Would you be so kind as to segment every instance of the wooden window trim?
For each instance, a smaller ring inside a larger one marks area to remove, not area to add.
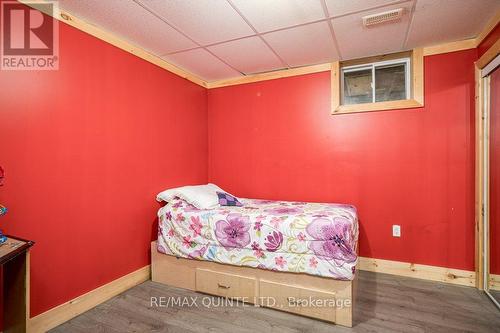
[[[339,114],[365,112],[424,107],[423,59],[423,48],[418,48],[409,52],[405,52],[366,58],[342,62],[339,61],[332,63],[331,74],[331,82],[332,114]],[[407,57],[409,56],[411,60],[410,65],[410,77],[411,85],[410,89],[411,95],[410,99],[370,103],[341,105],[341,68],[348,66],[391,60]]]

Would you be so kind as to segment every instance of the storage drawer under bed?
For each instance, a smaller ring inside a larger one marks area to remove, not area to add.
[[[195,281],[196,290],[205,293],[225,297],[232,298],[249,303],[254,303],[257,295],[256,293],[257,281],[255,278],[217,272],[205,269],[196,269],[196,283]]]
[[[273,308],[310,317],[318,318],[324,320],[335,322],[335,293],[311,289],[295,285],[290,285],[263,280],[259,280],[259,298],[262,306]]]
[[[302,274],[297,274],[226,265],[214,262],[186,259],[158,253],[156,241],[151,243],[152,268],[152,280],[168,285],[219,296],[231,298],[239,298],[250,303],[255,302],[259,305],[284,311],[337,323],[352,328],[352,306],[354,281],[337,280]],[[324,299],[327,306],[315,306],[307,306],[303,303],[308,301],[310,296],[313,299]],[[336,307],[328,306],[334,298]]]

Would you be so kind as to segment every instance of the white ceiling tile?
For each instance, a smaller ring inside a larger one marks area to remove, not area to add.
[[[264,38],[283,60],[293,67],[313,64],[327,62],[334,60],[338,60],[338,54],[334,45],[330,29],[327,22],[320,22],[274,32],[263,35]]]
[[[254,31],[250,27],[226,0],[140,0],[142,4],[146,6],[194,40],[202,45],[206,45],[232,39],[253,35]]]
[[[408,26],[412,2],[407,2],[394,5],[388,6],[369,11],[362,12],[337,18],[332,19],[334,32],[335,32],[341,55],[344,60],[401,51],[404,43]],[[395,9],[404,7],[405,13],[400,21],[382,24],[367,28],[363,26],[362,16],[364,16]]]
[[[231,5],[235,6],[262,35],[266,41],[287,64],[293,67],[336,60],[341,55],[343,60],[395,52],[415,47],[431,45],[459,40],[477,36],[486,23],[500,8],[500,0],[408,0],[401,3],[395,0],[145,0],[59,0],[60,8],[77,17],[157,55],[171,54],[163,58],[209,81],[241,76],[233,67],[245,73],[252,73],[280,69],[284,65],[268,46],[264,43]],[[406,13],[400,22],[365,28],[362,24],[362,17],[401,7],[405,7]],[[308,23],[324,19],[322,1],[326,3],[340,50],[336,50],[326,22]],[[217,44],[209,47],[210,52],[198,47],[197,42],[203,45]],[[410,27],[410,9],[416,2],[414,14]]]
[[[250,37],[208,47],[209,50],[228,63],[235,68],[245,73],[254,73],[277,69],[283,67],[280,61],[264,42],[258,37]]]
[[[407,47],[411,48],[415,47],[424,46],[476,37],[489,20],[500,8],[500,0],[483,0],[479,1],[461,0],[443,0],[439,1],[431,0],[418,0],[410,30]]]
[[[71,0],[60,0],[59,3],[60,8],[87,22],[91,23],[108,31],[154,54],[158,55],[192,48],[197,46],[193,42],[188,39],[164,22],[150,13],[139,5],[131,1],[113,0],[87,0],[83,1]]]
[[[205,80],[210,81],[241,76],[241,74],[225,64],[204,49],[196,49],[182,52],[164,56],[162,58],[182,68],[199,76]]]
[[[330,17],[343,15],[356,12],[361,11],[380,6],[388,5],[397,1],[398,0],[326,0],[328,10]]]
[[[264,32],[306,23],[326,18],[325,17],[320,0],[266,0],[230,0],[238,9],[250,22],[257,31]]]

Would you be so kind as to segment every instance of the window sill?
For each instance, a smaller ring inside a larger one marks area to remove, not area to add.
[[[416,108],[423,107],[423,104],[413,99],[405,100],[390,101],[370,103],[357,104],[345,105],[341,105],[336,108],[332,110],[332,114],[341,114],[350,113],[365,112],[376,111],[393,110],[411,108]]]

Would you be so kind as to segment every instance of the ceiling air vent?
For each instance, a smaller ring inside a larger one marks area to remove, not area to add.
[[[404,9],[402,8],[384,12],[372,15],[365,16],[361,19],[363,19],[363,25],[367,27],[384,23],[388,22],[392,22],[398,20],[402,17]]]

